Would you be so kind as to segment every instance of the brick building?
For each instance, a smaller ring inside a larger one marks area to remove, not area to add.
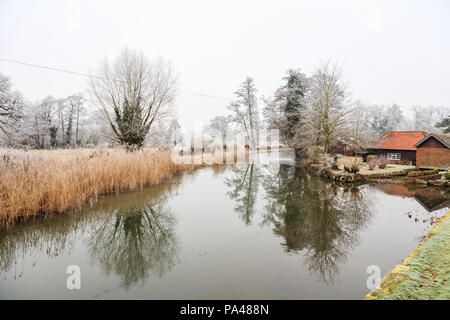
[[[402,164],[416,163],[416,149],[415,145],[429,135],[424,131],[389,131],[377,140],[369,144],[368,148],[369,154],[378,155],[385,155],[389,161],[389,163]]]
[[[414,146],[416,149],[416,166],[419,168],[446,168],[450,166],[450,134],[436,133],[432,133],[427,136],[421,140]]]

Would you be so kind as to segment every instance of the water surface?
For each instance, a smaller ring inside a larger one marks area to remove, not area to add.
[[[273,163],[263,154],[245,164],[234,166],[229,165],[203,169],[176,177],[166,183],[139,191],[103,197],[99,202],[72,213],[28,223],[7,231],[0,231],[0,298],[106,299],[110,298],[161,299],[362,299],[369,291],[366,284],[368,265],[378,265],[383,276],[404,259],[430,229],[429,217],[445,215],[449,204],[449,193],[443,189],[411,187],[395,184],[340,186],[310,175],[293,166],[288,155],[283,154],[281,163]],[[78,265],[81,270],[81,290],[67,290],[66,284],[68,265]]]

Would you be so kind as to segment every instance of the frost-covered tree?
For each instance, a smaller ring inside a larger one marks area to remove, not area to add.
[[[319,145],[323,146],[323,152],[328,153],[329,146],[343,135],[349,111],[349,104],[346,84],[343,80],[342,71],[338,65],[330,62],[327,62],[316,69],[310,80],[309,94],[308,99],[308,118],[304,127],[297,131],[297,137],[303,144],[305,140],[315,145]]]
[[[419,130],[430,131],[430,132],[438,130],[438,123],[443,120],[446,116],[450,115],[450,108],[430,106],[426,107],[418,106],[413,106],[413,122],[414,130]]]
[[[294,137],[296,130],[300,130],[304,125],[304,119],[306,116],[306,98],[308,87],[308,80],[306,76],[298,70],[292,69],[288,69],[284,78],[285,84],[276,90],[273,99],[264,99],[265,104],[264,115],[268,123],[268,129],[278,129],[280,134],[280,138],[282,142],[290,146],[295,146]]]
[[[112,65],[106,61],[96,77],[91,77],[90,86],[94,103],[98,106],[112,130],[113,139],[130,150],[143,147],[144,141],[156,119],[161,118],[174,100],[176,91],[177,78],[169,64],[160,59],[155,61],[151,62],[140,53],[124,49]]]
[[[258,93],[254,83],[254,79],[248,76],[241,84],[238,90],[235,92],[236,98],[227,108],[232,112],[231,120],[238,125],[239,129],[243,131],[247,137],[251,146],[256,146],[258,143],[258,139],[257,132],[259,124],[259,118],[258,103],[256,95]]]
[[[83,94],[79,93],[77,94],[71,95],[65,98],[68,105],[67,119],[66,140],[66,145],[71,146],[74,144],[79,146],[81,143],[81,127],[85,113],[86,109],[84,105],[85,101]]]
[[[49,148],[50,146],[54,147],[58,144],[57,139],[58,130],[56,113],[58,105],[58,99],[56,99],[51,96],[48,96],[40,101],[29,105],[26,109],[21,128],[22,143],[32,147],[40,149]]]
[[[405,128],[405,118],[401,109],[398,105],[394,103],[394,104],[386,109],[386,114],[385,114],[387,126],[387,131],[401,130]]]
[[[230,133],[231,129],[232,116],[214,116],[205,127],[204,130],[206,133],[215,132],[219,132],[222,138],[225,140],[228,134]]]
[[[84,99],[81,93],[62,98],[55,98],[49,96],[41,100],[28,105],[24,110],[24,115],[19,125],[20,140],[21,144],[27,145],[37,149],[63,147],[73,147],[82,134],[84,127],[84,121],[90,116],[84,106]],[[78,141],[77,145],[81,145],[81,141]]]
[[[438,128],[442,128],[442,131],[445,133],[450,133],[450,116],[448,116],[441,121],[436,124],[437,129]]]
[[[22,117],[23,113],[23,110],[25,106],[25,102],[22,96],[19,92],[11,90],[12,84],[8,77],[0,73],[0,132],[10,138],[16,130],[16,126],[18,122]]]
[[[176,146],[180,141],[181,137],[181,127],[178,121],[178,119],[174,118],[169,121],[168,129],[165,141],[165,144],[168,145]]]
[[[374,105],[369,108],[370,117],[369,123],[375,135],[378,137],[390,131],[403,130],[410,129],[411,125],[408,123],[408,119],[403,115],[402,109],[395,103],[390,106],[380,105]]]
[[[370,123],[371,111],[369,107],[361,101],[356,101],[353,105],[348,117],[347,126],[347,132],[346,136],[345,141],[354,147],[359,148],[363,148],[367,147],[368,143],[373,140],[376,136],[373,129],[371,128]]]
[[[369,123],[370,127],[374,133],[377,137],[382,135],[388,131],[388,117],[386,113],[385,107],[381,105],[373,105],[369,107]]]

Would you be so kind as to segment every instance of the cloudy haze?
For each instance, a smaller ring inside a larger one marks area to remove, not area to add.
[[[191,95],[194,93],[229,98],[246,76],[254,77],[260,95],[270,96],[281,83],[281,79],[288,68],[299,68],[308,73],[325,60],[334,59],[343,65],[344,75],[350,83],[352,97],[376,104],[398,103],[407,112],[414,105],[450,105],[450,1],[244,1],[77,1],[0,1],[0,57],[85,73],[92,72],[105,57],[114,58],[124,46],[141,50],[149,57],[161,56],[171,62],[180,75],[180,92],[176,102],[177,113],[184,128],[194,128],[215,115],[226,114],[227,100]],[[40,99],[50,94],[56,97],[83,91],[86,87],[86,78],[0,61],[0,72],[11,77],[16,89],[22,91],[28,99]]]

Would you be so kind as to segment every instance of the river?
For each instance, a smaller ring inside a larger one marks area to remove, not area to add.
[[[282,153],[278,163],[266,155],[253,156],[246,164],[215,166],[180,175],[160,185],[148,187],[141,191],[104,196],[97,202],[63,215],[37,220],[0,232],[0,298],[75,299],[361,299],[370,291],[367,284],[369,266],[376,266],[384,276],[410,253],[432,227],[428,218],[444,215],[448,211],[449,195],[444,189],[388,184],[366,184],[341,186],[311,175],[292,165],[289,154]],[[67,268],[72,265],[79,266],[82,289],[69,290],[66,285]]]

